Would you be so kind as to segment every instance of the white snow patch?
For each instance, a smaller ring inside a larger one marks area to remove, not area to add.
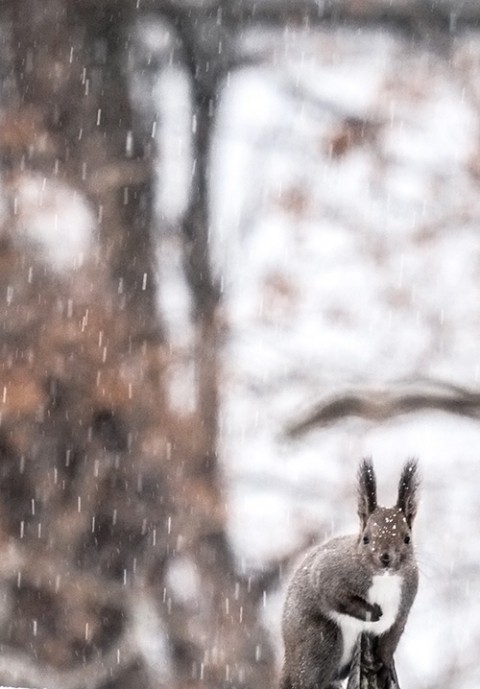
[[[167,586],[172,592],[175,598],[179,601],[185,604],[195,600],[200,596],[200,579],[193,562],[189,558],[178,556],[171,563],[168,570],[166,580]]]
[[[69,188],[37,175],[26,178],[18,188],[15,201],[17,221],[17,229],[20,239],[26,239],[38,249],[43,260],[62,273],[80,267],[83,263],[91,247],[94,220],[85,200]]]

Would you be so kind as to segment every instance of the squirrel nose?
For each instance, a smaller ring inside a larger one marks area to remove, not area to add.
[[[383,552],[380,556],[380,560],[383,565],[387,566],[390,562],[390,556],[388,552]]]

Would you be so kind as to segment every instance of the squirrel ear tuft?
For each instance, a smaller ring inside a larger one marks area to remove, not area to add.
[[[411,458],[406,463],[403,468],[400,479],[398,489],[398,495],[397,506],[403,513],[410,529],[417,511],[418,502],[417,501],[417,493],[419,486],[418,463],[416,458]]]
[[[376,479],[371,458],[364,458],[359,466],[358,475],[358,514],[363,527],[364,527],[370,515],[377,508],[376,487]]]

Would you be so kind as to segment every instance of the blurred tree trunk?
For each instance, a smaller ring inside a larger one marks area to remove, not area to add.
[[[3,395],[0,487],[5,508],[2,531],[15,556],[4,574],[11,613],[0,632],[7,662],[2,681],[23,681],[43,686],[108,686],[111,681],[125,685],[156,686],[131,628],[136,615],[136,591],[141,591],[148,569],[165,560],[167,513],[171,513],[169,477],[164,469],[168,439],[168,416],[163,399],[162,372],[165,358],[160,325],[156,314],[151,231],[153,150],[136,127],[129,99],[126,59],[132,10],[130,2],[116,2],[113,14],[106,4],[47,0],[17,0],[10,4],[14,69],[18,96],[3,115],[2,146],[6,186],[10,196],[14,223],[3,229],[1,286],[13,296],[2,308]],[[28,242],[21,223],[22,185],[29,182],[41,183],[46,198],[51,199],[60,188],[88,204],[92,237],[87,253],[67,270],[57,269]]]
[[[132,3],[120,0],[112,9],[107,3],[86,3],[61,0],[20,0],[13,4],[13,40],[20,108],[43,127],[48,150],[36,150],[36,142],[28,142],[27,164],[47,175],[66,181],[85,194],[96,214],[101,251],[99,259],[110,266],[112,278],[117,288],[114,308],[127,311],[130,324],[137,336],[145,332],[158,334],[154,305],[154,285],[150,231],[151,214],[152,146],[136,128],[130,103],[126,70],[126,56],[129,45],[128,30],[132,20]]]
[[[238,570],[226,536],[226,516],[217,451],[218,401],[218,310],[220,292],[211,273],[208,240],[210,218],[208,164],[221,76],[211,81],[206,95],[198,76],[207,70],[198,47],[204,26],[170,6],[192,79],[197,126],[194,137],[196,164],[191,200],[184,221],[185,257],[197,331],[195,410],[190,416],[171,413],[165,400],[163,374],[170,361],[155,306],[154,245],[151,234],[153,151],[149,137],[138,129],[130,103],[126,65],[131,27],[138,3],[128,0],[98,3],[87,0],[16,0],[9,3],[17,94],[0,123],[0,145],[12,214],[2,231],[0,289],[9,297],[0,306],[3,379],[2,424],[0,431],[0,490],[4,507],[0,523],[6,556],[1,571],[6,604],[4,616],[0,616],[1,681],[60,688],[129,686],[210,687],[268,687],[273,682],[273,657],[269,641],[259,621],[260,606],[270,575],[255,581]],[[21,207],[25,184],[33,180],[48,195],[64,188],[85,201],[92,215],[90,249],[70,270],[55,269],[28,239]],[[196,585],[194,596],[185,603],[171,581],[176,563],[186,560],[193,569]],[[168,652],[150,650],[156,634],[163,638]],[[145,630],[145,617],[152,616],[156,632]]]

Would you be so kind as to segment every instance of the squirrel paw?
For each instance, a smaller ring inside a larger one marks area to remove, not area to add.
[[[373,607],[372,608],[370,614],[370,621],[375,622],[379,620],[382,617],[383,613],[381,607],[376,603],[371,606]]]

